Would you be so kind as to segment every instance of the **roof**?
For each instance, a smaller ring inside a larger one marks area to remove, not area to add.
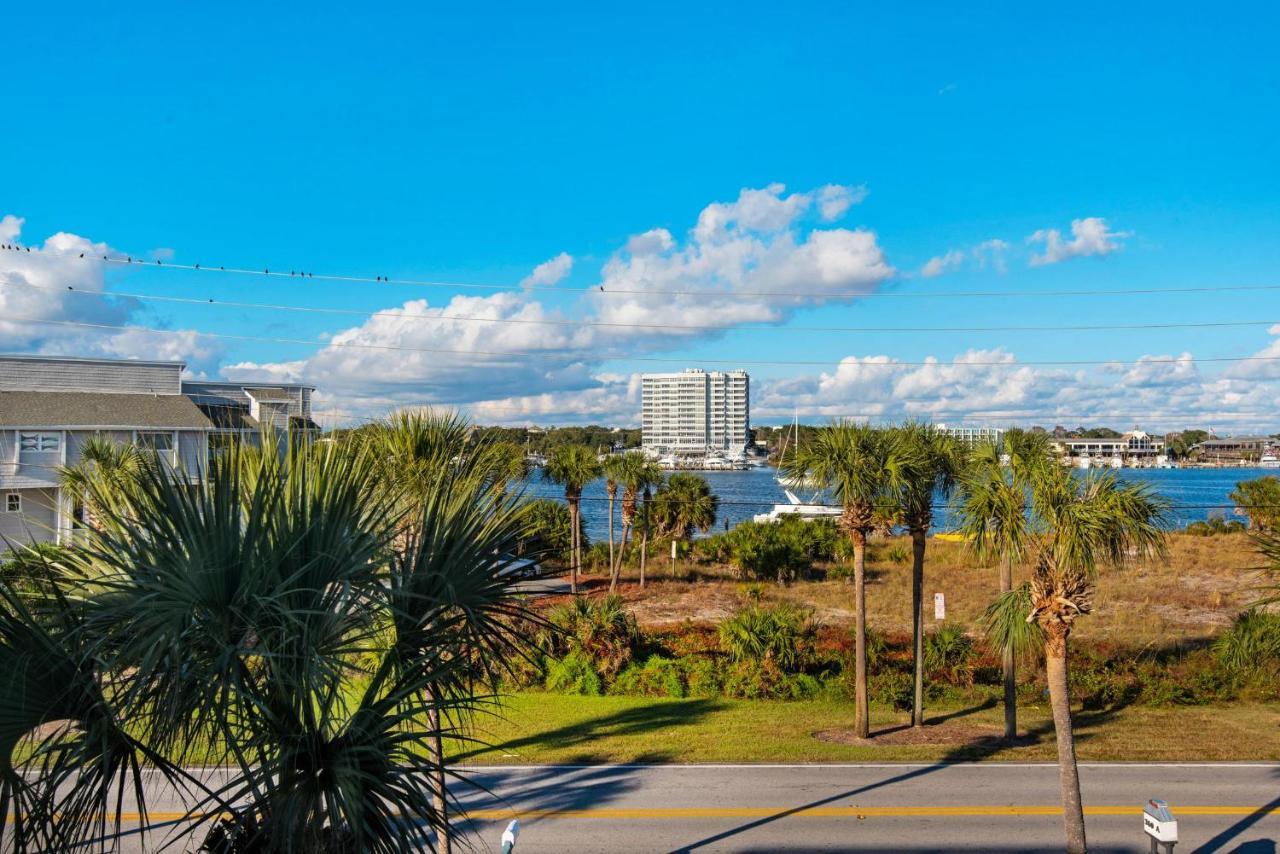
[[[288,401],[292,400],[292,396],[284,388],[245,387],[244,392],[256,400],[261,401]]]
[[[121,358],[114,358],[63,356],[36,354],[6,354],[0,353],[0,359],[6,360],[33,361],[53,361],[71,363],[113,364],[171,367],[175,365],[185,367],[186,362],[179,360],[155,361]]]
[[[198,407],[217,429],[255,430],[259,429],[259,422],[250,415],[246,407],[235,405],[224,405],[205,403],[199,403]]]
[[[190,399],[183,395],[163,395],[112,393],[0,391],[0,427],[157,428],[206,430],[211,427],[210,421]]]

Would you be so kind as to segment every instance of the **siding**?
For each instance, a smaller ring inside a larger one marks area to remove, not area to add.
[[[182,469],[188,477],[200,478],[207,467],[208,454],[207,445],[207,434],[194,432],[179,432],[178,438],[179,462]]]
[[[0,430],[0,475],[11,474],[15,473],[16,430]]]
[[[109,393],[180,394],[182,363],[133,362],[126,360],[66,360],[50,358],[0,356],[0,390],[15,391],[75,391]]]
[[[56,528],[57,518],[55,490],[16,490],[22,497],[23,513],[6,513],[4,504],[0,503],[0,552],[7,550],[7,541],[13,543],[24,543],[53,541],[57,539]],[[6,492],[0,491],[0,502],[5,501]]]

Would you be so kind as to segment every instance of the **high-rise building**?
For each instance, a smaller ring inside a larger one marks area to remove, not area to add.
[[[961,442],[970,446],[985,443],[1001,444],[1005,431],[1003,428],[988,426],[949,425],[942,423],[935,424],[937,431],[944,433]]]
[[[698,369],[687,369],[683,372],[646,374],[642,378],[642,443],[645,450],[658,456],[701,456],[718,453],[728,457],[742,457],[751,440],[749,414],[749,376],[745,371],[709,372]]]

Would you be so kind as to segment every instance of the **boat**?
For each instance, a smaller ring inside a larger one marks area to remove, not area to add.
[[[1280,457],[1272,453],[1266,453],[1261,456],[1259,462],[1259,467],[1267,469],[1280,469]]]
[[[769,512],[757,514],[753,517],[755,522],[762,523],[777,522],[786,517],[797,517],[807,521],[818,519],[835,519],[841,516],[842,508],[822,503],[823,490],[820,484],[815,484],[807,478],[788,477],[784,475],[774,479],[782,486],[788,502],[775,504]],[[813,490],[808,500],[802,500],[794,490]],[[779,454],[779,467],[785,454],[786,444],[784,439],[784,445]],[[798,413],[795,424],[795,438],[798,443]]]

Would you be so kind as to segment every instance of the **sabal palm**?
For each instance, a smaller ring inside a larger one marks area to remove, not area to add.
[[[1068,640],[1076,619],[1092,611],[1092,588],[1099,567],[1122,565],[1136,558],[1164,552],[1163,524],[1170,504],[1145,484],[1120,484],[1113,473],[1076,477],[1064,467],[1048,467],[1033,486],[1033,510],[1036,535],[1032,540],[1034,568],[1030,586],[1030,612],[1025,619],[1038,623],[1043,632],[1046,672],[1057,742],[1067,848],[1073,854],[1086,851],[1086,840],[1070,708],[1068,656]]]
[[[912,569],[913,659],[914,681],[912,723],[914,727],[923,727],[923,676],[924,668],[923,597],[924,567],[928,533],[933,523],[935,495],[945,499],[950,495],[963,466],[963,453],[957,442],[947,434],[924,422],[909,421],[894,429],[892,435],[896,454],[903,460],[903,477],[896,496],[899,521],[907,530],[912,541],[913,560]]]
[[[983,443],[973,449],[959,483],[957,527],[966,537],[968,547],[980,562],[996,561],[999,566],[999,587],[1001,600],[1009,598],[1013,590],[1013,566],[1025,559],[1031,535],[1029,505],[1036,483],[1049,475],[1054,464],[1047,439],[1043,435],[1012,429],[1005,433],[999,443]],[[1015,614],[1022,599],[993,605],[989,613],[993,638],[1001,641],[1004,694],[1005,738],[1015,738],[1017,730],[1016,667],[1019,651],[1013,641],[1027,636],[1015,625],[1006,625],[996,618],[1002,613]]]
[[[615,559],[615,540],[614,531],[616,502],[618,493],[619,474],[624,462],[621,455],[607,455],[602,464],[602,473],[605,480],[605,489],[608,502],[608,527],[609,565],[611,574]]]
[[[544,479],[564,486],[565,498],[571,512],[571,528],[573,538],[571,568],[571,592],[576,594],[578,589],[578,577],[581,565],[581,542],[579,536],[581,515],[580,508],[582,493],[588,484],[600,477],[602,466],[595,452],[585,446],[577,444],[567,444],[554,447],[548,456],[543,472]]]
[[[80,447],[79,461],[60,470],[61,487],[82,502],[86,523],[93,527],[98,524],[97,519],[103,509],[97,502],[108,502],[119,507],[121,502],[127,501],[127,495],[144,469],[153,464],[154,458],[133,445],[115,442],[104,436],[96,435],[87,439]]]
[[[689,540],[695,530],[707,533],[715,524],[720,501],[705,479],[697,475],[685,473],[673,473],[656,492],[649,513],[658,535],[685,541]]]
[[[610,593],[615,590],[636,516],[639,494],[663,478],[663,469],[640,451],[633,451],[618,456],[612,473],[622,491],[621,512],[621,534],[618,552],[611,569]]]
[[[869,714],[867,684],[865,576],[865,556],[867,540],[877,524],[878,511],[887,504],[891,505],[905,478],[904,462],[888,431],[845,419],[822,428],[785,463],[784,472],[793,479],[822,485],[842,506],[841,526],[849,536],[854,552],[855,628],[855,733],[861,739],[869,736]]]
[[[493,558],[519,536],[521,524],[513,504],[495,497],[478,502],[471,482],[443,473],[414,526],[415,546],[388,568],[382,559],[400,526],[399,503],[368,477],[373,462],[367,449],[319,446],[214,462],[200,483],[186,484],[156,469],[143,472],[125,515],[105,501],[100,528],[49,573],[57,593],[31,606],[4,589],[0,622],[0,821],[15,814],[11,835],[18,849],[67,850],[106,829],[119,791],[132,790],[149,825],[140,765],[147,762],[191,793],[191,829],[215,851],[412,851],[430,843],[405,826],[405,813],[442,832],[446,821],[434,804],[431,713],[456,724],[476,705],[475,662],[502,662],[512,641],[502,627],[519,607]],[[216,789],[186,774],[184,766],[227,763],[230,780]],[[38,746],[20,766],[9,765],[16,742],[33,738]]]

